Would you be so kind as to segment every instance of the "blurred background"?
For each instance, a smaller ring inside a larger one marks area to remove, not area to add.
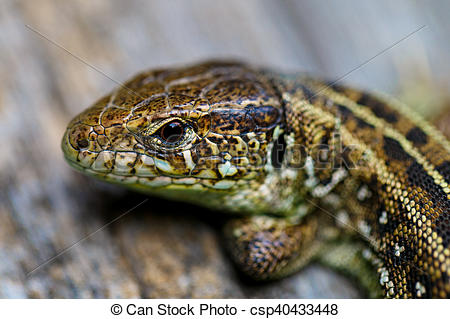
[[[72,171],[63,159],[59,143],[69,120],[121,82],[143,69],[192,63],[207,58],[233,58],[290,72],[304,71],[332,79],[344,77],[343,82],[361,88],[388,93],[409,104],[449,134],[448,99],[450,88],[450,2],[446,1],[273,1],[143,0],[121,1],[115,0],[27,1],[1,0],[0,8],[0,297],[162,297],[332,297],[342,298],[365,297],[358,287],[346,277],[318,265],[311,265],[300,273],[284,280],[257,286],[240,278],[224,252],[211,212],[152,198],[122,218],[90,236],[93,232],[143,201],[147,197],[95,181]]]

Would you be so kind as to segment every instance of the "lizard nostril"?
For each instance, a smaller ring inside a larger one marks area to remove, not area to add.
[[[89,137],[90,134],[92,130],[92,126],[79,123],[81,124],[76,124],[68,128],[67,135],[67,142],[72,146],[70,147],[77,151],[82,150],[88,148],[90,144]]]
[[[89,146],[89,142],[88,139],[84,138],[77,141],[77,146],[81,149],[87,148]]]

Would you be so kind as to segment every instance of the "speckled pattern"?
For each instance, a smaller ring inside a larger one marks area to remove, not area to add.
[[[449,180],[450,146],[448,141],[435,129],[395,101],[302,76],[293,77],[232,62],[207,62],[184,68],[152,71],[141,73],[86,110],[70,122],[62,142],[65,157],[72,166],[88,174],[146,192],[246,216],[232,220],[224,227],[231,255],[244,272],[256,279],[270,279],[282,277],[298,270],[316,257],[338,268],[340,259],[345,260],[353,249],[345,248],[333,261],[329,248],[348,236],[355,242],[366,241],[368,249],[361,253],[362,258],[370,261],[378,271],[378,279],[386,297],[450,297],[450,253]],[[369,283],[363,285],[368,289],[376,289]],[[320,209],[330,215],[319,214]]]

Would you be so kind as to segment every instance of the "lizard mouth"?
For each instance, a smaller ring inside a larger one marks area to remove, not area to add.
[[[182,188],[189,188],[195,190],[211,189],[222,190],[230,189],[239,183],[237,180],[227,179],[218,179],[212,172],[212,170],[203,170],[199,176],[195,176],[188,174],[182,175],[178,173],[184,166],[179,168],[175,166],[167,160],[163,159],[140,152],[126,150],[122,151],[103,150],[95,151],[91,149],[75,149],[69,135],[69,131],[66,131],[62,140],[61,146],[66,160],[72,168],[85,174],[109,181],[134,187],[169,188],[177,189]],[[192,161],[186,150],[183,155],[185,163]]]

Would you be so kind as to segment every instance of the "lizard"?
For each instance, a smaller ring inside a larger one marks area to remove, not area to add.
[[[231,218],[224,226],[224,237],[233,260],[243,273],[256,280],[273,280],[290,275],[316,259],[354,275],[372,295],[393,298],[450,298],[450,292],[450,143],[439,131],[401,103],[384,95],[366,92],[304,74],[286,74],[233,61],[217,60],[187,66],[146,71],[138,74],[82,112],[69,123],[62,140],[63,156],[73,168],[86,174],[142,192],[229,213]]]

